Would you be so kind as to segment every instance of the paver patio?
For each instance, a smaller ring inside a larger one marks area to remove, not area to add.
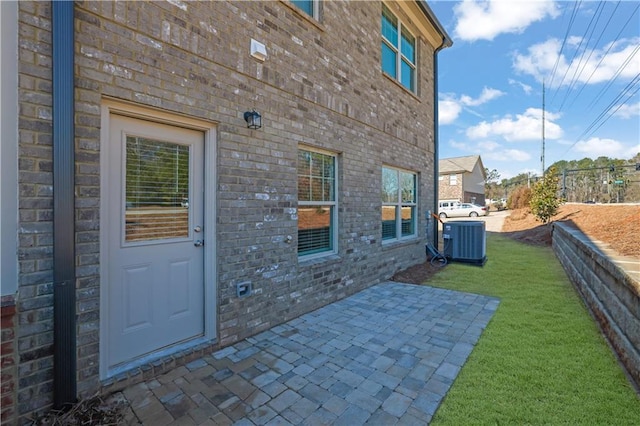
[[[194,425],[225,424],[249,425],[326,424],[344,425],[373,424],[428,424],[500,303],[496,298],[395,282],[386,282],[367,289],[192,362],[155,379],[130,387],[122,392],[132,408],[127,413],[127,423],[159,426],[169,424]]]

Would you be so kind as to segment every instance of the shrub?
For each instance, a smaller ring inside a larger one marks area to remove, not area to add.
[[[545,224],[549,222],[550,218],[556,215],[560,206],[563,202],[562,198],[558,196],[559,188],[559,178],[554,167],[550,167],[547,173],[534,186],[531,195],[530,205],[531,211],[536,217]]]
[[[489,204],[492,209],[500,211],[505,209],[505,205],[501,202],[503,201],[498,201],[494,203]]]
[[[529,207],[531,196],[531,189],[527,187],[518,187],[512,192],[507,201],[507,207],[512,210],[524,208]]]
[[[504,219],[506,220],[504,221],[509,221],[513,222],[522,220],[526,219],[529,215],[530,211],[529,212],[529,208],[524,208],[522,209],[518,209],[512,210],[508,217]]]

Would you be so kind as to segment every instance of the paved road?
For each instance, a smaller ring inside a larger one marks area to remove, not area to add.
[[[502,228],[505,218],[510,214],[510,210],[504,210],[502,211],[491,211],[488,216],[473,218],[469,217],[465,217],[445,219],[444,222],[451,221],[476,221],[480,220],[485,222],[486,230],[488,232],[502,232]]]

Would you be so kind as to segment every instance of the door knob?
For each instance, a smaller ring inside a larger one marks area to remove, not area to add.
[[[199,247],[203,246],[204,245],[204,241],[202,240],[197,240],[194,242],[194,246]]]
[[[202,231],[201,225],[200,227],[199,225],[195,227],[194,230],[197,234],[198,233]]]

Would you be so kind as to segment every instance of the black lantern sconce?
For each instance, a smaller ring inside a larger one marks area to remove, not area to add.
[[[247,123],[247,127],[251,129],[258,129],[262,127],[262,119],[261,115],[257,112],[255,110],[245,112],[244,114],[244,118]]]

